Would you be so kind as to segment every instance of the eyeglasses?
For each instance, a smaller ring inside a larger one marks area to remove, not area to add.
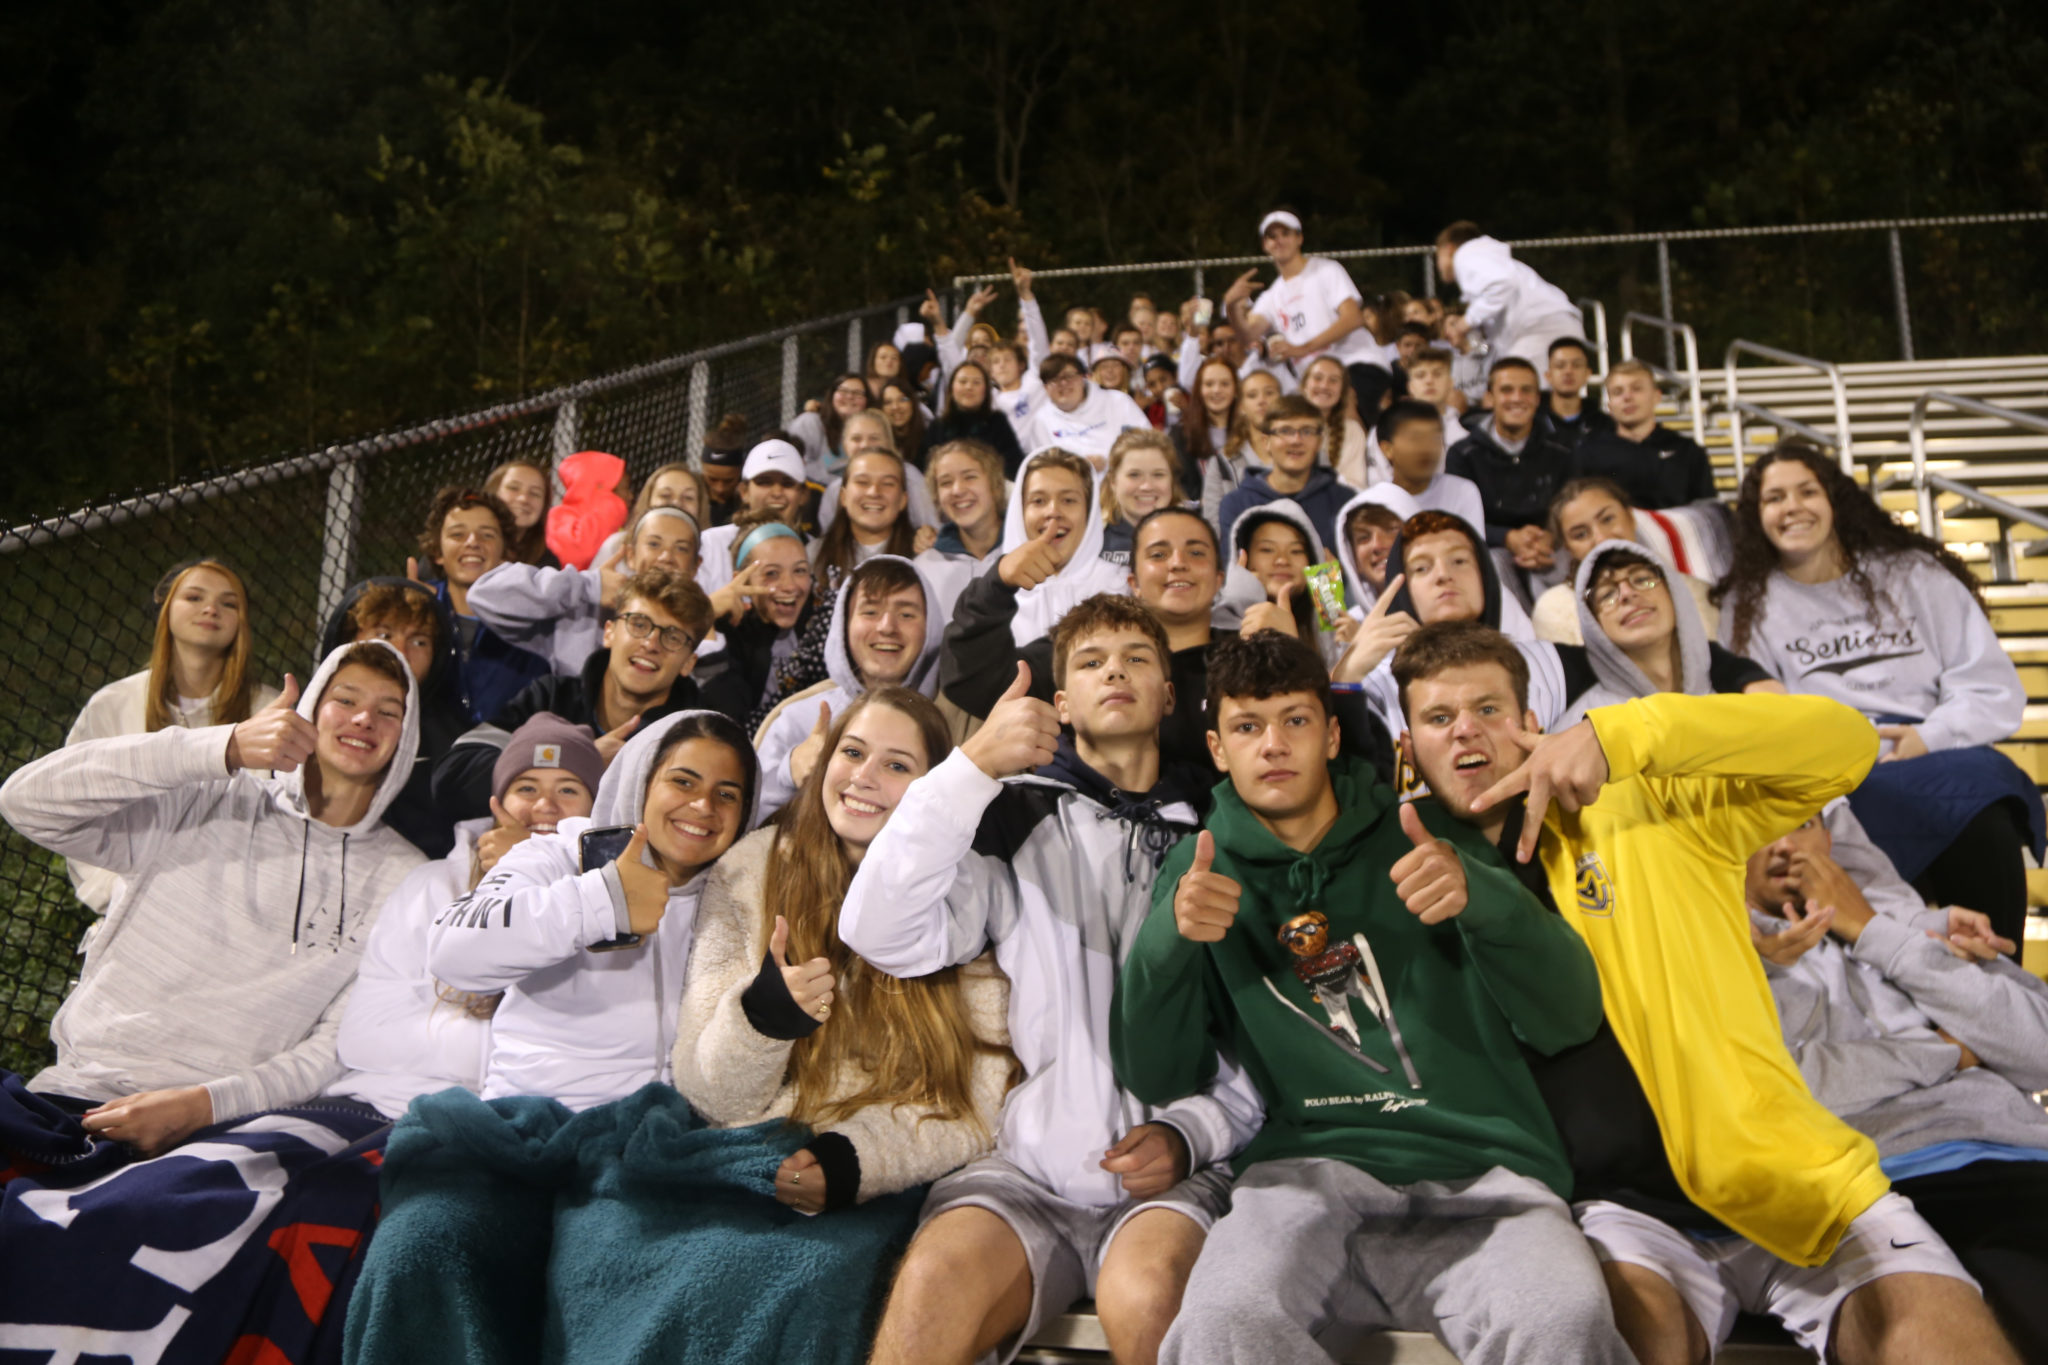
[[[1652,569],[1639,568],[1594,586],[1588,593],[1588,601],[1597,613],[1603,613],[1618,601],[1621,587],[1625,585],[1633,595],[1640,597],[1664,585],[1663,576]]]
[[[617,618],[632,638],[640,641],[656,635],[664,652],[693,651],[699,641],[684,629],[676,626],[660,626],[650,617],[641,613],[625,613]]]
[[[1282,425],[1270,428],[1270,435],[1284,439],[1298,438],[1303,439],[1318,439],[1321,434],[1321,427],[1311,425]]]

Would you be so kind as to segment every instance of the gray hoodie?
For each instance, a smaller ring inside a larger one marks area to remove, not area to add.
[[[204,1085],[217,1122],[306,1100],[339,1076],[335,1032],[372,924],[383,902],[424,857],[379,818],[411,775],[418,738],[418,694],[408,668],[406,716],[398,744],[366,815],[351,827],[333,828],[307,815],[303,766],[287,775],[228,770],[225,757],[234,726],[164,730],[67,746],[17,770],[0,789],[0,816],[41,847],[109,869],[129,884],[87,950],[80,978],[51,1024],[59,1060],[32,1079],[32,1090],[98,1101],[164,1088]],[[306,685],[297,710],[310,721],[347,645],[329,654]]]
[[[815,695],[802,697],[780,707],[765,723],[757,741],[762,771],[760,814],[765,819],[778,812],[795,794],[797,787],[790,765],[791,752],[807,739],[818,719],[817,702],[828,706],[835,720],[867,687],[857,673],[848,652],[846,630],[852,574],[838,588],[825,646],[825,663],[831,687]],[[889,559],[912,569],[923,588],[926,603],[925,632],[918,656],[903,684],[929,697],[936,697],[939,680],[939,661],[946,620],[932,581],[921,565],[899,556],[877,555],[867,562]]]
[[[1649,561],[1662,571],[1674,611],[1674,629],[1679,647],[1678,689],[1688,695],[1711,695],[1715,690],[1710,677],[1711,659],[1710,640],[1689,591],[1683,590],[1684,577],[1653,547],[1629,540],[1611,539],[1597,544],[1582,560],[1574,577],[1573,592],[1585,648],[1599,683],[1580,695],[1560,721],[1560,728],[1575,724],[1592,709],[1654,694],[1658,690],[1641,668],[1605,633],[1584,597],[1608,556],[1622,551]]]

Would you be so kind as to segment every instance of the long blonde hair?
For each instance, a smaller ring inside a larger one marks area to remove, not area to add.
[[[842,984],[836,1019],[793,1046],[790,1066],[797,1094],[790,1120],[818,1129],[872,1105],[911,1105],[928,1109],[931,1117],[981,1123],[972,1097],[972,1072],[977,1055],[1008,1050],[975,1039],[955,967],[913,979],[897,979],[870,966],[840,940],[836,920],[854,869],[827,817],[823,789],[827,761],[821,758],[783,814],[765,880],[762,909],[764,941],[779,914],[789,922],[787,957],[796,963],[824,956]],[[834,722],[824,752],[834,754],[852,720],[870,706],[888,707],[912,719],[923,737],[929,765],[936,766],[952,749],[946,724],[932,701],[912,690],[891,685],[862,693]],[[851,1095],[830,1099],[848,1070],[864,1072],[867,1082]]]
[[[177,724],[177,706],[171,695],[174,685],[172,661],[175,644],[170,632],[170,607],[191,574],[202,569],[210,570],[228,579],[241,602],[237,633],[226,654],[220,678],[211,697],[213,725],[240,723],[251,715],[251,700],[248,670],[252,648],[251,605],[241,575],[217,559],[203,558],[173,571],[155,592],[158,611],[149,665],[149,677],[145,700],[145,730],[152,733]]]

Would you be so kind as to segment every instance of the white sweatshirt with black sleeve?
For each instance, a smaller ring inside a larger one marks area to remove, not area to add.
[[[486,572],[469,588],[468,601],[472,613],[501,639],[547,658],[554,673],[575,677],[603,640],[602,577],[598,569],[550,568],[507,561]]]
[[[1575,331],[1583,331],[1583,316],[1570,297],[1523,262],[1516,260],[1507,244],[1485,235],[1460,245],[1454,253],[1453,270],[1461,297],[1466,301],[1465,319],[1471,328],[1490,341],[1497,356],[1512,347],[1517,338],[1543,324],[1569,320]]]

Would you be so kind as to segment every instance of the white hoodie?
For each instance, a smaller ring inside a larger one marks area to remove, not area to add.
[[[472,613],[502,640],[546,657],[554,673],[575,677],[602,642],[602,579],[599,569],[552,568],[507,561],[484,573],[472,586],[467,599]]]
[[[791,754],[810,734],[818,719],[817,703],[828,705],[834,720],[867,688],[855,670],[846,645],[847,613],[852,574],[838,588],[823,655],[832,689],[780,707],[767,723],[757,746],[761,765],[760,819],[770,818],[794,797],[797,787],[790,761]],[[925,632],[918,655],[903,683],[929,698],[937,696],[938,666],[946,618],[936,599],[933,584],[920,565],[899,556],[877,555],[868,561],[891,560],[911,568],[922,585],[926,601]]]
[[[34,1091],[99,1101],[156,1089],[204,1085],[217,1122],[309,1099],[339,1074],[334,1035],[376,913],[422,856],[379,818],[409,779],[418,740],[418,690],[406,668],[407,704],[402,734],[365,816],[351,827],[332,828],[307,814],[303,767],[283,775],[226,769],[232,726],[180,729],[71,745],[22,767],[0,789],[0,816],[41,847],[110,870],[128,883],[88,949],[79,979],[50,1025],[59,1060],[29,1082]],[[297,711],[312,721],[322,694],[351,644],[329,654],[306,685]]]
[[[1065,412],[1049,399],[1038,405],[1025,438],[1019,442],[1028,452],[1056,446],[1078,455],[1106,458],[1117,437],[1126,429],[1152,430],[1150,421],[1134,400],[1120,391],[1103,389],[1090,380],[1084,380],[1084,396],[1073,412]]]
[[[1466,305],[1465,318],[1471,328],[1489,340],[1497,356],[1512,348],[1518,338],[1544,324],[1568,321],[1574,333],[1583,332],[1583,317],[1569,297],[1525,264],[1514,259],[1507,244],[1484,235],[1460,245],[1454,253],[1453,275]]]
[[[554,835],[531,838],[514,847],[473,892],[448,907],[428,932],[428,970],[454,990],[505,994],[492,1020],[492,1043],[481,1096],[544,1095],[578,1111],[624,1097],[648,1083],[668,1080],[676,1017],[692,940],[697,903],[709,869],[671,891],[660,927],[638,946],[594,954],[588,946],[620,936],[628,920],[615,870],[580,870],[579,836],[589,828],[638,824],[653,763],[671,727],[699,711],[677,712],[633,736],[614,759],[601,783],[593,818],[561,821]]]
[[[1064,566],[1048,580],[1016,595],[1017,610],[1011,624],[1013,640],[1020,647],[1052,632],[1061,617],[1078,602],[1100,593],[1129,595],[1128,569],[1100,558],[1103,530],[1098,494],[1099,480],[1090,480],[1088,505],[1080,533],[1080,543]],[[1004,532],[997,559],[1021,547],[1027,540],[1023,518],[1025,495],[1030,470],[1046,450],[1034,449],[1020,466],[1016,486],[1006,510]]]

